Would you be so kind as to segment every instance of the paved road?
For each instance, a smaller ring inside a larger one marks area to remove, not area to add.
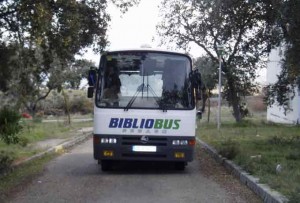
[[[207,162],[208,156],[199,157],[187,167],[185,171],[181,172],[174,170],[170,167],[159,165],[151,165],[135,164],[134,167],[130,166],[120,166],[111,172],[101,172],[100,168],[92,157],[92,139],[78,146],[69,152],[55,159],[48,164],[44,173],[28,184],[26,188],[15,194],[10,200],[10,202],[26,202],[30,203],[39,202],[76,202],[127,203],[175,203],[211,202],[216,203],[220,202],[224,203],[229,202],[258,202],[257,197],[234,181],[231,176],[225,173],[221,169],[215,170],[221,177],[227,176],[227,182],[217,180],[215,175],[208,175],[213,172],[217,165],[210,166],[212,170],[202,166],[205,163],[210,162],[207,166],[212,164],[211,160]],[[245,190],[248,195],[243,195]],[[232,190],[232,182],[235,186]]]

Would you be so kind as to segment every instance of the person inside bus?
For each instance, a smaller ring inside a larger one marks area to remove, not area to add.
[[[119,95],[120,93],[121,83],[116,66],[109,65],[106,70],[105,77],[105,83],[103,93],[103,98],[108,100],[107,106],[108,105],[114,104],[112,105],[114,106],[118,105]]]

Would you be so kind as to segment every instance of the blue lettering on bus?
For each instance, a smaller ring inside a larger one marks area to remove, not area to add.
[[[149,119],[127,118],[111,118],[109,124],[109,128],[113,128],[140,129],[170,129],[177,130],[180,128],[180,124],[181,120],[179,119]]]

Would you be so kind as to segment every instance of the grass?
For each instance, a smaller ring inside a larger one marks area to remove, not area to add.
[[[38,153],[41,151],[34,147],[34,143],[44,140],[51,139],[55,139],[68,138],[74,136],[77,130],[84,127],[92,127],[92,121],[86,122],[75,122],[68,125],[64,122],[57,122],[49,123],[35,122],[31,120],[24,120],[22,124],[24,128],[20,134],[21,137],[26,139],[27,145],[23,146],[19,144],[15,144],[7,145],[0,140],[0,147],[1,151],[5,151],[11,157],[16,161],[24,159]],[[7,171],[6,175],[0,174],[0,202],[5,202],[7,198],[12,193],[19,188],[23,187],[29,181],[34,177],[42,172],[46,163],[53,159],[57,155],[54,153],[52,154],[48,154],[36,160],[31,161],[11,171]]]
[[[274,124],[268,124],[263,118],[261,113],[254,115],[250,118],[245,119],[242,123],[237,124],[231,116],[227,108],[222,108],[222,123],[220,132],[216,129],[216,124],[213,119],[211,123],[207,123],[205,119],[199,122],[197,132],[200,139],[215,147],[220,153],[232,159],[237,164],[243,167],[244,170],[255,176],[260,178],[260,182],[268,184],[272,188],[282,193],[291,199],[295,199],[300,202],[299,194],[300,188],[300,126],[290,126]],[[280,172],[275,170],[279,164],[282,168]],[[215,115],[212,111],[212,119]]]
[[[74,122],[67,126],[65,122],[54,122],[49,123],[35,122],[31,120],[24,120],[22,123],[23,129],[20,134],[21,140],[26,140],[20,144],[15,144],[7,145],[0,140],[0,149],[9,152],[13,156],[15,160],[22,160],[41,151],[34,147],[34,143],[44,140],[51,139],[63,139],[72,137],[76,131],[83,127],[91,127],[93,122]]]

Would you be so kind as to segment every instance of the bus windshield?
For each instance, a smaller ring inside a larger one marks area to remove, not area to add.
[[[188,77],[191,70],[191,61],[189,57],[185,55],[161,52],[141,51],[122,51],[118,52],[109,52],[102,55],[100,65],[97,90],[96,91],[96,105],[100,108],[112,108],[137,109],[141,108],[146,109],[192,109],[194,106],[194,100],[192,97],[191,86]]]

